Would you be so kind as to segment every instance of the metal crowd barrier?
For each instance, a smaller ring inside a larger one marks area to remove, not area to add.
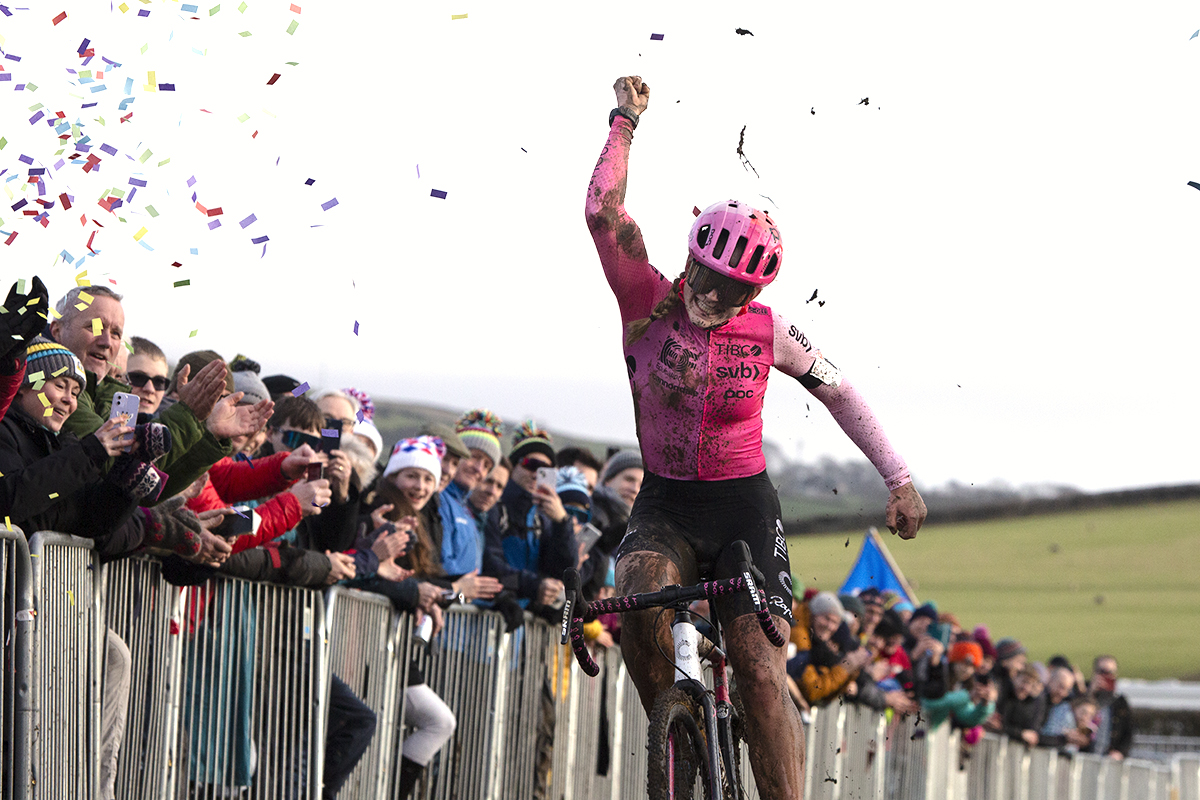
[[[1178,792],[1178,800],[1200,800],[1200,753],[1178,754],[1172,758],[1170,786]]]
[[[30,787],[30,756],[32,729],[32,637],[34,600],[28,544],[22,530],[7,524],[0,532],[0,641],[3,669],[0,674],[0,798],[27,798]]]
[[[177,774],[177,745],[182,683],[181,589],[163,581],[161,561],[147,557],[137,557],[106,564],[105,617],[107,626],[128,645],[132,658],[129,709],[116,777],[116,797],[128,800],[172,797]]]
[[[98,787],[100,758],[101,664],[105,638],[100,608],[102,592],[100,568],[90,540],[49,532],[36,532],[29,540],[33,596],[32,655],[32,699],[29,794],[32,798],[94,797]]]

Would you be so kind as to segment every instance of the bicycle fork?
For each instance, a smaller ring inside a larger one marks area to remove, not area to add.
[[[714,644],[708,656],[713,665],[716,703],[704,685],[699,652],[701,634],[693,624],[691,612],[681,609],[676,611],[671,630],[674,643],[676,668],[686,676],[678,679],[675,684],[692,696],[703,709],[706,734],[707,759],[710,766],[710,800],[722,800],[721,777],[720,773],[723,767],[730,783],[734,782],[731,723],[729,718],[731,706],[726,680],[725,653]],[[723,751],[727,759],[722,758]]]

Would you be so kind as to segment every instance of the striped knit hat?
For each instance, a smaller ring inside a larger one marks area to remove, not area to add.
[[[486,409],[474,409],[464,413],[456,425],[455,429],[463,443],[470,449],[480,450],[488,455],[494,464],[499,463],[501,456],[500,437],[502,433],[502,420],[494,413]]]
[[[415,438],[403,439],[396,444],[383,474],[384,478],[409,467],[424,469],[432,474],[436,484],[441,478],[441,460],[446,451],[444,443],[438,438],[430,436],[421,436]]]
[[[552,465],[555,460],[555,452],[550,434],[536,426],[533,420],[527,420],[513,432],[513,446],[509,457],[515,466],[525,457],[534,453],[539,453],[546,456]]]
[[[79,383],[81,390],[86,389],[87,381],[83,365],[79,359],[67,348],[42,336],[38,336],[31,342],[26,351],[26,379],[36,384],[40,381],[47,381],[63,375],[74,379]]]

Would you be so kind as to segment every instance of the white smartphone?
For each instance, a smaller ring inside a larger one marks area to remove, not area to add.
[[[557,487],[558,469],[551,467],[539,467],[536,474],[536,480],[537,484],[545,486],[552,491],[556,491]]]
[[[116,392],[113,397],[110,412],[110,419],[115,418],[122,414],[128,414],[126,425],[132,427],[136,425],[140,402],[140,398],[135,394],[120,392]],[[129,452],[133,438],[133,433],[126,436],[125,441],[130,442],[130,447],[125,447],[125,452]]]
[[[590,522],[582,526],[576,534],[577,542],[583,545],[583,553],[589,552],[599,539],[602,534],[600,530]]]

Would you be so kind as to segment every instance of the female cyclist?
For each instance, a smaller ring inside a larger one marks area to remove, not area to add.
[[[767,581],[766,594],[781,632],[786,636],[790,626],[790,568],[778,498],[764,468],[761,409],[770,368],[796,379],[828,408],[835,420],[876,467],[891,492],[886,511],[888,528],[906,539],[915,536],[927,514],[902,458],[894,451],[866,403],[804,333],[754,298],[778,275],[783,260],[780,233],[770,215],[735,201],[715,203],[699,215],[691,228],[685,271],[671,282],[650,265],[640,230],[624,209],[629,148],[639,117],[647,108],[650,90],[637,76],[618,78],[614,86],[618,107],[609,115],[610,131],[588,188],[585,214],[608,281],[618,301],[625,333],[624,349],[645,473],[616,561],[617,592],[623,595],[736,574],[728,543],[744,538]],[[748,719],[745,727],[753,773],[761,797],[795,800],[803,796],[804,749],[802,724],[786,689],[785,652],[769,643],[759,628],[745,592],[715,605],[726,629],[728,654]],[[621,641],[624,657],[648,713],[658,693],[674,682],[673,670],[653,641],[670,650],[669,618],[663,616],[656,631],[654,611],[627,615]]]

